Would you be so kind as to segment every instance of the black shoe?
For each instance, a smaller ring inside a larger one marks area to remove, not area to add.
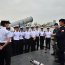
[[[43,48],[40,48],[40,50],[43,50]]]
[[[56,60],[53,62],[60,63],[60,61],[58,60]]]
[[[47,51],[44,52],[47,53]]]
[[[46,51],[45,53],[47,53]]]
[[[60,63],[59,65],[64,65],[64,63]]]
[[[55,55],[55,53],[50,54],[53,55]]]

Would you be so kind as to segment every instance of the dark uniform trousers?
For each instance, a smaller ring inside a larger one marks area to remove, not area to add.
[[[50,49],[50,46],[51,38],[46,38],[46,49]]]
[[[34,40],[31,36],[31,51],[35,51],[36,40]]]
[[[40,36],[40,49],[43,49],[44,47],[44,36]]]
[[[12,49],[11,51],[12,47],[11,49],[11,44],[9,44],[1,50],[0,51],[0,65],[11,65],[11,53]],[[4,44],[0,44],[1,45],[5,44],[3,43]]]
[[[25,52],[29,52],[30,50],[30,39],[25,39]]]
[[[57,52],[58,59],[62,65],[64,64],[64,50],[65,46],[64,48],[65,44],[61,42],[59,42],[57,43],[58,49],[58,54]]]
[[[14,56],[19,54],[19,40],[13,40],[13,49],[14,53],[13,54]]]
[[[39,37],[36,37],[36,50],[38,50],[39,46]]]
[[[57,40],[58,52],[58,58],[61,64],[62,65],[64,65],[64,55],[65,43],[65,26],[61,26],[57,33],[56,34]]]
[[[20,39],[19,44],[19,52],[20,54],[23,53],[24,47],[24,40],[22,39]]]

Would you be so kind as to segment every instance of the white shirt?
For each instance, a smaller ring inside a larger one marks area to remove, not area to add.
[[[25,31],[24,35],[25,39],[30,39],[31,35],[30,37],[30,31]]]
[[[23,38],[24,36],[24,32],[20,32],[20,39],[25,39]]]
[[[52,32],[48,31],[45,32],[45,37],[47,38],[51,38]]]
[[[15,32],[10,31],[11,38],[12,36],[13,38],[13,33]]]
[[[19,40],[20,34],[19,30],[18,32],[14,31],[16,32],[13,32],[13,39],[15,40]]]
[[[13,32],[9,31],[8,30],[9,34],[8,37],[13,37]]]
[[[35,31],[31,31],[31,37],[34,38],[36,37],[36,32]]]
[[[36,36],[37,37],[39,37],[40,32],[38,31],[40,30],[35,30]]]
[[[0,30],[0,43],[4,43],[7,42],[6,39],[11,37],[10,33],[7,29],[6,31],[6,27],[1,27]]]
[[[9,32],[8,37],[12,38],[10,39],[10,43],[13,36],[13,32],[9,31],[7,32]]]
[[[40,36],[45,36],[44,31],[40,31]]]

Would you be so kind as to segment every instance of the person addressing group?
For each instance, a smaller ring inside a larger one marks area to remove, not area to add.
[[[1,21],[0,36],[0,65],[5,65],[3,64],[8,65],[12,64],[11,63],[11,47],[10,43],[11,41],[11,37],[10,33],[6,28],[9,26],[10,22],[8,21]],[[4,61],[5,61],[5,62],[4,63]]]

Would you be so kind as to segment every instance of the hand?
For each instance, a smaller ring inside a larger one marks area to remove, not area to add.
[[[0,50],[4,49],[3,48],[3,46],[0,46]]]
[[[34,41],[36,38],[33,38]]]
[[[7,44],[7,41],[4,43]]]
[[[51,35],[53,36],[57,35],[55,34],[57,33],[53,34]]]

